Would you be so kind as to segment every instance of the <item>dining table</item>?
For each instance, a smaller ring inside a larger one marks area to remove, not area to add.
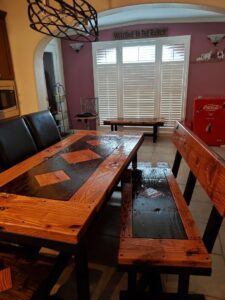
[[[84,130],[75,133],[48,148],[21,162],[0,174],[0,240],[35,247],[45,247],[58,250],[60,254],[64,253],[74,255],[75,261],[77,293],[78,300],[90,300],[88,268],[87,245],[85,241],[86,233],[101,210],[102,206],[110,196],[113,190],[121,179],[126,169],[131,162],[136,163],[137,157],[137,152],[143,141],[143,133],[94,131]]]

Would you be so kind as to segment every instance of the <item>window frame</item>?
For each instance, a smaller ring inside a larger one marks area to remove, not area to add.
[[[95,75],[97,71],[98,66],[96,60],[96,53],[98,50],[105,49],[116,48],[117,57],[118,75],[118,92],[117,105],[118,117],[122,117],[123,113],[123,89],[119,83],[121,81],[123,62],[122,51],[123,47],[136,46],[143,46],[156,45],[156,79],[158,83],[156,88],[155,105],[155,117],[159,117],[160,109],[160,100],[161,96],[160,92],[161,86],[161,65],[163,64],[162,59],[162,49],[163,45],[167,45],[184,44],[185,51],[184,52],[184,59],[183,63],[184,67],[183,79],[184,81],[183,85],[181,119],[181,120],[185,118],[187,99],[188,79],[189,69],[190,49],[191,35],[185,35],[183,36],[174,36],[154,38],[141,39],[123,40],[107,41],[99,42],[92,43],[93,72],[94,84],[94,89],[95,97],[98,97],[98,84]]]

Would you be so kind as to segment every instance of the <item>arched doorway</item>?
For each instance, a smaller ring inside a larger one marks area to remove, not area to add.
[[[46,37],[45,35],[37,50],[35,54],[35,69],[36,81],[38,96],[39,110],[44,110],[49,109],[53,115],[58,126],[62,136],[66,134],[69,130],[68,118],[66,101],[65,94],[65,89],[63,69],[62,62],[61,45],[59,39]]]

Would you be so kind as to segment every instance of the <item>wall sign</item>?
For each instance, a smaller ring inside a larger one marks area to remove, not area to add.
[[[168,29],[166,28],[154,28],[152,29],[144,29],[128,31],[119,31],[113,32],[113,36],[114,40],[132,39],[147,38],[158,37],[167,36]]]

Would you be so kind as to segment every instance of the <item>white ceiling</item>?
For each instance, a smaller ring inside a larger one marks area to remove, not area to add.
[[[102,28],[116,27],[120,25],[129,25],[129,24],[150,22],[153,23],[168,23],[177,22],[181,23],[188,22],[225,22],[225,12],[211,11],[205,8],[198,6],[194,5],[178,4],[139,4],[141,5],[129,6],[118,9],[114,9],[103,12],[98,14],[99,27]]]

